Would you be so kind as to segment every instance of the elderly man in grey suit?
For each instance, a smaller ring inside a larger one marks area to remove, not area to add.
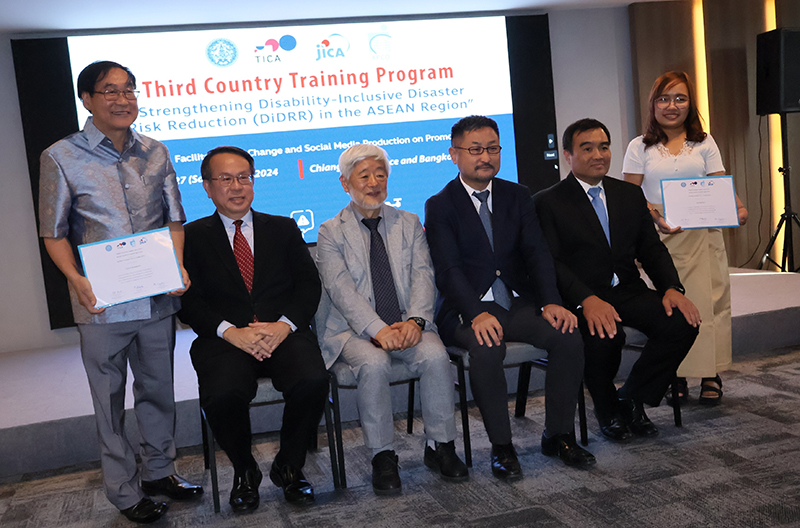
[[[426,239],[418,216],[385,205],[390,164],[385,151],[375,145],[357,144],[345,151],[339,159],[340,182],[352,202],[335,216],[320,226],[317,247],[317,263],[324,289],[316,318],[319,342],[328,367],[340,356],[353,370],[358,382],[358,407],[366,445],[373,450],[373,489],[377,495],[398,493],[401,489],[397,457],[393,449],[393,423],[389,381],[392,358],[400,359],[420,380],[422,412],[427,440],[423,463],[441,474],[445,480],[462,481],[468,478],[467,466],[456,455],[453,381],[448,356],[432,322],[435,298],[434,275]]]

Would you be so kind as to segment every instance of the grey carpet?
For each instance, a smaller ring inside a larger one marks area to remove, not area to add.
[[[599,437],[589,409],[590,449],[599,461],[591,470],[575,470],[540,454],[539,441],[543,427],[544,409],[541,393],[530,394],[525,419],[512,419],[512,427],[525,478],[510,485],[493,479],[488,467],[489,445],[476,408],[470,407],[474,464],[468,483],[446,484],[422,464],[423,423],[417,416],[414,435],[406,435],[404,415],[396,416],[396,449],[400,457],[403,493],[393,498],[376,498],[370,486],[370,457],[356,423],[347,424],[344,432],[348,490],[334,491],[326,449],[309,456],[305,474],[316,484],[317,504],[304,508],[289,506],[266,476],[277,447],[276,434],[256,436],[255,449],[265,475],[261,488],[262,506],[252,514],[234,516],[226,504],[233,473],[223,453],[219,458],[223,512],[213,514],[209,479],[198,448],[183,449],[178,463],[181,475],[206,485],[206,495],[196,503],[172,503],[168,514],[153,527],[313,526],[317,528],[364,526],[488,526],[659,527],[708,526],[721,527],[800,526],[800,349],[764,358],[736,363],[733,370],[723,374],[725,396],[721,406],[710,408],[697,405],[697,380],[690,380],[691,403],[683,408],[684,428],[675,428],[669,406],[647,410],[662,433],[654,440],[638,440],[626,445],[615,445]],[[132,526],[105,500],[96,464],[41,474],[27,475],[0,484],[0,524],[3,528]],[[457,439],[457,450],[462,454],[461,440]]]

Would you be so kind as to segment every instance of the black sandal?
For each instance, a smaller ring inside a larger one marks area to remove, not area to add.
[[[715,406],[719,404],[723,395],[722,386],[722,381],[719,375],[717,375],[713,378],[702,378],[701,383],[701,393],[699,399],[699,403],[702,405]],[[704,394],[709,392],[717,393],[717,397],[712,397],[704,396]]]
[[[673,384],[677,385],[679,400],[680,404],[683,405],[688,403],[688,384],[686,378],[682,377],[676,377]],[[665,395],[665,400],[668,405],[673,406],[672,387],[671,384]]]

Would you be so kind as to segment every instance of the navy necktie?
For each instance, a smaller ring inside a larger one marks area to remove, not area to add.
[[[481,202],[479,210],[479,215],[482,223],[493,251],[493,231],[491,219],[491,215],[488,204],[489,190],[485,190],[480,192],[474,191],[473,195]],[[492,285],[492,291],[495,303],[507,310],[511,308],[511,300],[508,289],[504,282],[498,276]]]
[[[401,321],[401,313],[395,285],[392,275],[389,258],[382,238],[378,230],[378,225],[382,217],[375,218],[365,218],[360,221],[370,230],[370,268],[372,279],[373,293],[375,297],[376,311],[380,318],[388,325]]]
[[[592,187],[587,191],[591,198],[592,205],[598,217],[608,243],[610,244],[610,235],[608,218],[605,206],[602,200],[599,196],[601,191],[600,187]]]

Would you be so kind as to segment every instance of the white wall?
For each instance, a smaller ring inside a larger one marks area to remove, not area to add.
[[[9,36],[0,34],[0,94],[0,226],[0,319],[0,352],[45,348],[79,342],[75,329],[51,331],[49,327],[30,186],[15,83]],[[550,12],[550,29],[555,91],[557,123],[559,138],[568,124],[583,117],[593,117],[605,123],[612,135],[612,175],[620,175],[622,159],[627,143],[635,134],[627,7],[584,10],[558,10]],[[562,157],[562,177],[569,172]]]
[[[559,140],[568,125],[582,118],[595,118],[606,125],[611,135],[612,162],[609,175],[621,178],[622,162],[628,143],[636,135],[630,48],[629,26],[627,7],[551,11],[549,17],[557,124]],[[563,179],[569,172],[569,167],[561,153],[560,171]]]

